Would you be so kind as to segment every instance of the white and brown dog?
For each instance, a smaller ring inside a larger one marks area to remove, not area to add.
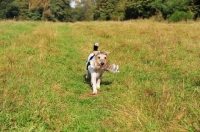
[[[99,45],[100,44],[96,43],[94,45],[93,53],[91,53],[88,57],[86,64],[86,79],[91,78],[91,83],[93,91],[93,94],[97,94],[97,88],[100,88],[100,84],[102,79],[102,76],[105,71],[118,72],[119,72],[118,67],[119,69],[118,65],[113,64],[109,64],[108,61],[108,55],[111,53],[107,52],[102,52],[98,51],[98,47]]]

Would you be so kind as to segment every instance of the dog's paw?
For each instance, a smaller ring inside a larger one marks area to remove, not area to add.
[[[97,92],[93,92],[93,95],[97,95]]]
[[[97,90],[93,90],[93,95],[96,95],[97,94]]]

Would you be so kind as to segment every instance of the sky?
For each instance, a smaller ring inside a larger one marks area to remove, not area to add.
[[[73,8],[75,8],[75,1],[71,1],[70,6]]]

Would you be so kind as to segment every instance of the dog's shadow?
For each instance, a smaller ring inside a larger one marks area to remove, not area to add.
[[[91,86],[91,81],[90,76],[87,80],[85,76],[87,75],[83,75],[83,77],[85,81],[85,83],[86,83]],[[102,80],[101,85],[109,85],[113,83],[109,81],[108,81],[103,81]]]

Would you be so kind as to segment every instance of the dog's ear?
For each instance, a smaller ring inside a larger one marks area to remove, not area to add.
[[[109,56],[108,55],[111,53],[106,51],[105,54],[105,55]]]
[[[93,51],[93,53],[95,56],[101,52],[98,51]]]

